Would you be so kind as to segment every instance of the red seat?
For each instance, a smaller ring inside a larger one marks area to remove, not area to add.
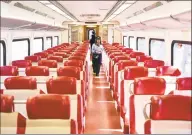
[[[29,76],[49,76],[49,68],[46,66],[30,66],[32,67],[27,67],[25,71],[26,75]]]
[[[63,56],[50,56],[46,59],[49,60],[56,60],[58,62],[63,62]]]
[[[83,61],[81,60],[68,60],[64,62],[64,66],[76,66],[81,68],[82,71],[83,69]]]
[[[41,60],[38,62],[38,66],[46,66],[50,68],[57,68],[57,61],[55,60]]]
[[[68,57],[67,53],[63,52],[54,52],[54,56],[62,56],[63,58],[67,58]]]
[[[144,66],[148,68],[155,68],[159,66],[164,66],[165,62],[164,64],[164,61],[160,60],[147,60],[145,61],[144,62]]]
[[[26,55],[25,60],[30,60],[32,62],[39,62],[37,61],[41,60],[41,56],[35,55],[31,56],[27,56]]]
[[[48,57],[48,53],[46,52],[37,52],[39,53],[34,53],[34,55],[39,56],[41,56],[41,58],[47,58]]]
[[[122,52],[126,52],[128,50],[134,50],[131,48],[124,48],[123,47]]]
[[[119,109],[120,101],[119,97],[120,93],[120,84],[122,80],[121,77],[122,69],[123,71],[125,67],[132,66],[137,66],[137,62],[132,60],[121,60],[115,65],[117,66],[113,69],[115,69],[114,73],[115,71],[114,82],[114,92],[113,96],[114,98],[117,102],[117,106]]]
[[[142,56],[146,55],[142,52],[132,52],[131,54],[130,52],[130,56],[129,54],[130,58],[136,58],[138,56]]]
[[[1,134],[24,134],[25,132],[26,119],[20,114],[16,112],[12,112],[14,111],[14,98],[13,96],[0,94],[0,98],[1,106],[0,110],[1,120]]]
[[[41,95],[33,97],[30,97],[27,101],[27,106],[26,106],[29,119],[28,121],[27,119],[26,125],[25,134],[36,134],[40,133],[49,134],[53,133],[64,134],[76,134],[78,133],[76,121],[72,119],[71,118],[71,107],[73,107],[69,96],[59,95],[54,94],[50,94],[48,95]]]
[[[72,56],[67,59],[69,60],[79,60],[83,61],[84,64],[85,58],[86,57],[80,56]]]
[[[12,61],[12,66],[17,66],[19,68],[25,68],[29,66],[32,66],[32,62],[29,60],[15,60],[17,61]]]
[[[146,108],[144,112],[147,120],[144,125],[145,133],[146,134],[191,134],[191,120],[192,122],[191,113],[191,97],[176,95],[170,95],[166,96],[155,96],[151,98],[150,108],[150,112],[149,117],[146,113]]]
[[[136,61],[139,62],[143,62],[147,60],[153,60],[152,57],[144,55],[139,55],[141,56],[136,56]]]
[[[160,66],[156,68],[156,75],[159,76],[177,76],[181,75],[181,73],[178,68],[177,68],[170,66]]]
[[[17,76],[18,74],[18,67],[16,66],[1,66],[0,69],[0,76]]]
[[[177,78],[176,85],[176,89],[179,90],[192,90],[192,77],[186,77],[184,78]]]
[[[147,77],[142,77],[140,78],[136,78],[134,81],[134,89],[132,90],[130,90],[130,97],[127,103],[126,103],[129,108],[128,115],[127,113],[125,117],[125,121],[129,123],[124,123],[129,125],[130,133],[131,134],[144,134],[144,128],[143,126],[145,122],[145,118],[142,111],[146,103],[148,103],[148,102],[153,95],[163,95],[165,94],[166,84],[165,80],[163,78]],[[127,117],[126,117],[127,115],[129,116]]]
[[[4,84],[6,89],[37,89],[37,87],[36,78],[29,77],[25,76],[24,77],[20,76],[15,76],[17,77],[10,77],[5,79]]]

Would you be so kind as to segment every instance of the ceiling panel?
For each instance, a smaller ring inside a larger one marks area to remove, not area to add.
[[[102,21],[106,15],[113,7],[116,3],[118,1],[57,1],[63,6],[70,12],[80,21]],[[100,16],[86,17],[81,17],[82,14],[97,14]]]

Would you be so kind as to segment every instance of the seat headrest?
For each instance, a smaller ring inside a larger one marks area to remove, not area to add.
[[[131,58],[136,58],[137,56],[146,55],[142,52],[131,52],[130,55]]]
[[[56,60],[58,62],[63,62],[63,57],[61,56],[50,56],[46,59],[49,60]]]
[[[140,77],[144,77],[148,76],[148,69],[144,67],[138,66],[128,66],[130,67],[125,67],[124,70],[124,79],[129,80],[134,80],[136,78]]]
[[[1,66],[0,69],[0,76],[17,76],[18,74],[18,67],[16,66]]]
[[[136,61],[132,60],[119,60],[118,64],[117,62],[118,70],[122,70],[127,66],[137,66],[138,63]]]
[[[121,56],[115,56],[113,59],[113,60],[116,64],[119,60],[129,60],[131,59],[127,56],[123,55]]]
[[[55,77],[50,79],[46,82],[47,88],[47,92],[50,94],[74,94],[78,93],[76,91],[76,81],[77,79],[73,77],[61,76],[57,77]]]
[[[4,84],[6,89],[37,89],[37,85],[36,78],[34,78],[26,76],[14,76],[16,77],[11,77],[7,78],[4,80]]]
[[[165,62],[164,64],[164,61],[160,60],[147,60],[145,61],[144,62],[144,66],[148,68],[155,68],[159,66],[164,66]]]
[[[41,56],[41,58],[47,58],[48,54],[47,52],[37,52],[39,53],[35,53],[34,55]]]
[[[67,54],[68,53],[62,52],[54,52],[54,56],[62,56],[64,58],[68,57]]]
[[[160,66],[156,68],[156,75],[159,76],[177,76],[181,75],[181,73],[178,68],[176,68],[172,66]]]
[[[132,50],[126,50],[125,52],[126,54],[130,54],[135,51]]]
[[[85,61],[85,57],[81,56],[72,56],[67,59],[69,60],[80,60]]]
[[[63,76],[74,77],[79,80],[80,80],[80,76],[81,68],[80,67],[70,66],[63,66],[65,67],[61,67],[57,69],[57,75],[59,76]]]
[[[192,120],[191,117],[191,97],[187,96],[175,95],[167,95],[163,96],[153,96],[151,99],[151,104],[150,115],[151,119],[156,120],[185,120],[190,121]]]
[[[50,68],[57,68],[57,61],[55,60],[41,60],[38,62],[38,66],[46,66]]]
[[[32,62],[39,62],[37,61],[41,60],[41,56],[37,56],[36,54],[36,56],[34,55],[32,56],[27,56],[26,55],[25,60],[30,60]]]
[[[124,48],[123,47],[122,52],[126,52],[126,50],[134,50],[131,48]]]
[[[136,61],[139,62],[143,62],[147,60],[153,60],[151,56],[141,55],[140,56],[136,56]]]
[[[165,92],[166,86],[166,82],[163,78],[151,77],[142,77],[140,78],[135,78],[134,81],[134,94],[141,95],[163,95]]]
[[[32,67],[27,67],[25,71],[26,75],[29,76],[49,76],[49,68],[46,66],[30,66]]]
[[[26,105],[27,113],[29,119],[70,119],[70,106],[71,108],[70,101],[70,97],[68,96],[53,94],[50,94],[46,95],[40,95],[33,97],[28,98]]]
[[[176,89],[179,90],[192,90],[192,77],[186,77],[184,78],[177,78],[176,85]]]
[[[83,65],[83,61],[81,60],[67,60],[64,64],[64,66],[76,66],[81,67],[82,70]]]
[[[12,61],[12,66],[17,66],[19,68],[25,68],[29,66],[32,66],[32,62],[29,60],[15,60],[17,61]]]
[[[9,113],[14,111],[14,96],[2,94],[0,94],[0,102],[1,100],[0,104],[1,108],[0,107],[0,112]]]

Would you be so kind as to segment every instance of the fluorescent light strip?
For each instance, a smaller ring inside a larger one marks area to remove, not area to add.
[[[123,4],[120,8],[113,13],[114,14],[118,15],[119,14],[124,11],[124,10],[132,5],[133,4]]]
[[[50,4],[50,2],[48,1],[38,1],[41,3],[46,4]]]

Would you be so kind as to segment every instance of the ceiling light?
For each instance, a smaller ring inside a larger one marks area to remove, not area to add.
[[[132,1],[126,1],[125,4],[132,3],[136,2],[136,0]]]
[[[106,21],[109,21],[118,15],[114,14],[110,16]]]
[[[38,1],[44,4],[50,4],[50,2],[48,1]]]
[[[114,14],[118,15],[119,14],[127,8],[133,4],[123,4],[120,8],[115,11]]]

